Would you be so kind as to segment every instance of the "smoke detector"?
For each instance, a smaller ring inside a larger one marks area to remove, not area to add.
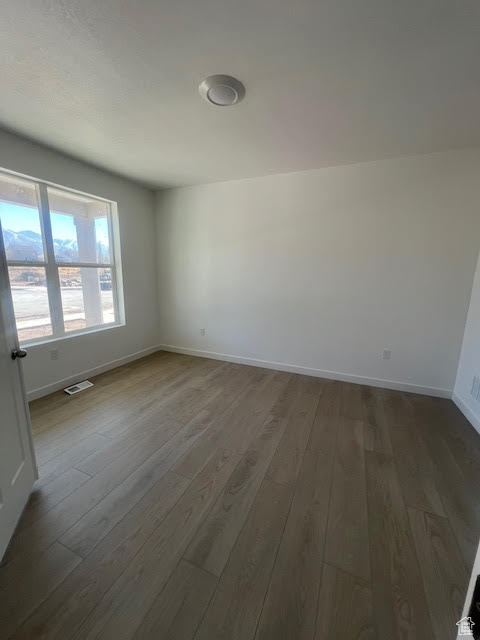
[[[245,95],[245,86],[237,79],[227,75],[212,75],[203,80],[199,86],[199,93],[205,100],[214,105],[223,107],[227,106],[231,106],[241,101]]]

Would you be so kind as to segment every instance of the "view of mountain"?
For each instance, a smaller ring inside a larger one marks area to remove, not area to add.
[[[12,260],[29,260],[40,261],[44,260],[42,238],[40,234],[29,230],[15,231],[4,229],[3,233],[7,259]],[[76,240],[54,238],[55,257],[59,260],[65,262],[72,262],[78,259],[78,249]],[[97,258],[100,263],[108,263],[109,259],[109,252],[108,247],[99,242],[97,244]]]

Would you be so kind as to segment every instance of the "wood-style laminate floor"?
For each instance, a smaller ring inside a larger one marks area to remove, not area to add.
[[[93,388],[71,398],[60,392],[31,403],[31,411],[40,476],[0,570],[0,638],[180,640],[405,640],[454,639],[480,531],[480,438],[450,401],[160,352],[97,377]]]

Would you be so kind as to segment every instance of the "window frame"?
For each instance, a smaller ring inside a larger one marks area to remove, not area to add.
[[[119,226],[118,215],[118,207],[116,202],[105,198],[50,182],[38,179],[0,167],[0,175],[5,174],[31,183],[36,193],[44,257],[44,261],[24,260],[10,260],[5,256],[7,267],[39,267],[45,269],[46,284],[52,333],[48,336],[19,341],[22,346],[33,346],[107,330],[125,325],[125,319]],[[93,199],[107,204],[107,216],[110,259],[109,263],[62,261],[56,261],[48,194],[48,186],[66,193]],[[65,325],[61,292],[60,273],[60,268],[74,268],[111,269],[114,321],[90,326],[70,331],[65,331]]]

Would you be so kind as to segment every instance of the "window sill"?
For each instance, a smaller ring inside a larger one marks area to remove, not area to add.
[[[122,327],[127,324],[124,322],[115,322],[107,325],[103,325],[80,330],[67,333],[61,336],[53,336],[38,340],[24,341],[19,343],[21,347],[35,347],[47,344],[62,342],[69,339],[106,331]]]

